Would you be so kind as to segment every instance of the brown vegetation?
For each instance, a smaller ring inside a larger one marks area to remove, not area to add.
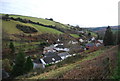
[[[69,79],[102,79],[107,78],[107,77],[111,72],[111,71],[116,65],[116,60],[117,56],[116,52],[117,54],[117,50],[116,48],[118,47],[115,47],[111,48],[112,49],[106,51],[106,52],[95,58],[90,60],[85,61],[81,63],[80,64],[79,66],[70,71],[63,75],[64,76],[60,78]]]

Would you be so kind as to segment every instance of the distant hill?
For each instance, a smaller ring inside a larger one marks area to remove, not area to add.
[[[104,33],[106,30],[107,26],[103,26],[105,27],[99,27],[91,28],[93,27],[89,28],[88,29],[90,30],[97,33]],[[109,26],[111,27],[113,32],[116,31],[120,30],[120,26]]]

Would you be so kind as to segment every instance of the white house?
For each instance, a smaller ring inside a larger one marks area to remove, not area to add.
[[[95,40],[95,37],[92,37],[91,39],[92,41]]]
[[[62,52],[64,53],[59,53],[58,56],[60,56],[62,59],[63,60],[67,58],[68,57],[73,56],[71,55],[67,52]]]
[[[82,44],[84,41],[83,39],[79,39],[79,40]]]
[[[57,45],[54,49],[57,51],[67,51],[65,52],[69,51],[69,49],[64,47],[62,43],[61,45]]]
[[[50,45],[52,46],[46,47],[44,48],[43,53],[44,54],[50,52],[56,52],[56,50],[54,50],[54,45]]]
[[[43,65],[40,59],[36,59],[38,60],[34,60],[33,63],[33,69],[40,68],[45,68],[45,67],[44,63]]]
[[[64,51],[68,52],[70,50],[67,48],[53,48],[57,51]]]
[[[77,44],[79,42],[75,41],[69,41],[68,44]]]

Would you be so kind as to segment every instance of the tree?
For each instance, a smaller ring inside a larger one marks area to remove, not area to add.
[[[20,52],[18,53],[16,58],[15,61],[15,65],[13,66],[12,75],[14,76],[18,76],[24,74],[25,70],[24,71],[25,59],[26,61],[24,53],[22,51],[18,51]]]
[[[11,53],[14,53],[15,52],[15,48],[13,42],[10,42],[9,48],[11,49]]]
[[[91,37],[91,33],[89,31],[88,36],[89,37]]]
[[[26,60],[24,68],[25,72],[26,73],[32,70],[33,68],[33,63],[30,56],[26,58],[28,59]]]
[[[112,45],[114,44],[113,39],[113,34],[109,25],[106,29],[106,31],[104,37],[103,42],[105,46]]]

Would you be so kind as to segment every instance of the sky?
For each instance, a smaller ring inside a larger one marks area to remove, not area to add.
[[[11,14],[23,15],[28,16],[43,18],[53,18],[55,21],[63,23],[63,24],[78,25],[81,27],[93,27],[110,26],[118,25],[118,3],[120,0],[0,0],[0,13]]]

